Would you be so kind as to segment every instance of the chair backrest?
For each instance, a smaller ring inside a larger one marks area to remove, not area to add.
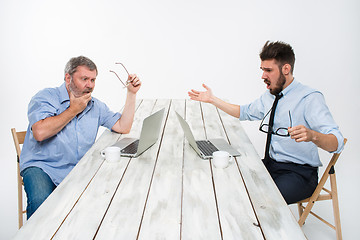
[[[332,157],[327,166],[327,167],[324,172],[323,177],[327,177],[328,175],[324,173],[328,173],[331,174],[334,170],[334,166],[336,163],[339,157],[342,152],[338,153],[334,153]],[[344,138],[344,146],[346,145],[347,139],[348,138]],[[320,181],[321,183],[321,180]]]
[[[23,214],[27,212],[23,208],[23,198],[22,191],[23,193],[22,187],[23,183],[22,178],[20,175],[20,168],[19,163],[21,151],[21,147],[20,147],[24,142],[26,134],[26,131],[16,132],[16,128],[12,128],[11,131],[12,134],[15,147],[17,156],[17,169],[18,189],[18,224],[19,228],[21,228],[23,224]]]
[[[19,160],[21,152],[21,148],[20,145],[24,143],[25,138],[26,134],[26,131],[16,132],[16,130],[17,129],[13,128],[11,130],[15,146],[17,155]]]
[[[340,220],[340,215],[338,199],[336,180],[334,166],[338,159],[341,153],[334,153],[327,166],[312,196],[308,198],[298,202],[299,219],[298,222],[301,227],[305,222],[305,220],[309,214],[311,214],[332,228],[336,231],[337,239],[342,239],[341,227]],[[316,201],[321,201],[324,200],[332,200],[334,218],[335,226],[330,223],[313,212],[311,210]],[[325,188],[324,186],[326,182],[330,176],[330,184],[331,190]],[[302,206],[302,203],[307,203],[306,207]],[[346,144],[347,140],[345,137],[344,141],[344,145]],[[321,194],[322,190],[326,192],[325,194]]]
[[[311,197],[309,198],[311,202],[312,201],[316,201],[326,182],[329,176],[329,175],[334,173],[334,166],[337,161],[339,157],[342,152],[338,153],[334,153],[327,166],[320,180],[319,181],[318,185]],[[344,145],[346,144],[347,140],[345,137],[344,141]]]

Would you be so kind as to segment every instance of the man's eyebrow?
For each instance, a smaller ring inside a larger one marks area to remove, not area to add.
[[[85,79],[85,78],[88,79],[97,79],[95,78],[97,77],[93,78],[87,75],[83,75],[82,78]]]
[[[269,68],[265,67],[260,67],[261,70],[272,70],[272,68],[268,67]]]

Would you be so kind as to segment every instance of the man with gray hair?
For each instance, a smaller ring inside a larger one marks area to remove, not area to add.
[[[91,96],[95,86],[95,81],[98,73],[96,65],[89,59],[83,56],[79,56],[70,59],[65,68],[64,83],[58,88],[47,88],[39,92],[31,99],[28,109],[29,124],[20,159],[20,169],[24,184],[24,188],[27,195],[27,215],[28,219],[57,186],[62,181],[94,143],[96,138],[99,126],[103,126],[118,133],[126,133],[130,132],[134,116],[135,108],[136,94],[142,84],[136,74],[129,74],[126,101],[122,114],[113,112],[102,102]]]

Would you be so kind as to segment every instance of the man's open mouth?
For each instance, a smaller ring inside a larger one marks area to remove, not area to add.
[[[264,80],[264,82],[267,86],[268,90],[270,86],[270,82],[266,80]]]

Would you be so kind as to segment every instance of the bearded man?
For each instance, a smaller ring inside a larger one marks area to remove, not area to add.
[[[344,145],[344,139],[327,106],[322,93],[304,85],[294,79],[293,74],[295,59],[295,55],[292,48],[289,44],[280,41],[274,42],[267,41],[260,52],[261,64],[260,68],[263,72],[262,78],[268,90],[256,100],[249,104],[240,106],[235,104],[228,103],[214,96],[210,88],[203,84],[206,91],[200,91],[192,90],[188,93],[191,99],[212,104],[229,114],[241,120],[262,120],[259,130],[267,134],[265,153],[263,161],[267,169],[288,205],[311,196],[318,183],[318,167],[322,166],[318,153],[318,147],[332,153],[341,151]]]
[[[110,111],[104,103],[92,96],[98,71],[94,62],[83,56],[78,56],[70,59],[65,68],[65,82],[58,88],[47,88],[39,92],[31,99],[28,109],[28,116],[29,124],[20,158],[20,169],[24,184],[24,188],[27,196],[27,219],[31,216],[42,203],[69,173],[94,143],[97,135],[99,126],[103,126],[118,133],[128,133],[132,125],[135,110],[136,94],[142,84],[136,74],[130,74],[127,80],[127,96],[125,106],[122,114]]]

